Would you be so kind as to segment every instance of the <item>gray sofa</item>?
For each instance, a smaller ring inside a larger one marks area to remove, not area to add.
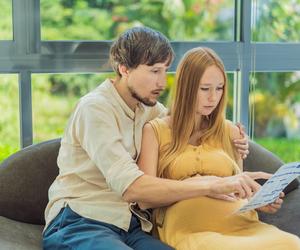
[[[42,231],[44,223],[44,210],[48,200],[47,196],[48,188],[58,173],[58,168],[56,162],[58,151],[60,144],[60,139],[56,139],[27,147],[14,154],[4,161],[0,166],[0,249],[10,250],[33,250],[42,248]],[[300,236],[300,189],[297,189],[299,183],[296,179],[288,187],[285,191],[290,193],[286,197],[282,208],[276,215],[268,215],[264,214],[260,215],[263,221],[276,225],[282,229]],[[277,157],[257,144],[250,142],[250,154],[245,162],[245,168],[250,171],[261,170],[269,172],[274,172],[282,163]]]

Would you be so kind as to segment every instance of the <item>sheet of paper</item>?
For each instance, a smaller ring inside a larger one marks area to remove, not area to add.
[[[249,201],[249,202],[239,209],[237,212],[243,212],[267,205],[275,201],[286,186],[298,176],[300,175],[300,162],[291,162],[293,163],[288,163],[280,167],[274,174],[261,188]]]

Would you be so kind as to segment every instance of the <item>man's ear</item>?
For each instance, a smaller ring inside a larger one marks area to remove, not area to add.
[[[129,70],[126,66],[122,65],[119,65],[118,68],[120,73],[122,77],[127,77],[129,72]]]

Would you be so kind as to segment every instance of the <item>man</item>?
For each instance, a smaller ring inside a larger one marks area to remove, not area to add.
[[[243,174],[236,176],[223,178],[213,177],[194,177],[184,181],[167,180],[145,175],[136,164],[140,149],[142,129],[144,124],[158,116],[166,115],[166,109],[156,100],[166,84],[166,72],[173,59],[173,51],[168,40],[159,32],[146,28],[134,28],[127,31],[119,37],[111,47],[110,56],[112,66],[117,74],[115,81],[108,79],[93,91],[80,99],[69,121],[64,135],[61,142],[61,146],[58,157],[59,175],[49,189],[49,202],[45,212],[46,224],[44,234],[44,249],[172,249],[147,234],[152,228],[149,213],[138,208],[137,203],[147,203],[157,207],[184,199],[195,197],[201,195],[208,195],[226,199],[226,194],[234,193],[243,198],[251,196],[260,186],[252,179],[270,177],[263,173]]]

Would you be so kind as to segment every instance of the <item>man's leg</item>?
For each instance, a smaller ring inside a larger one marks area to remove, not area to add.
[[[103,223],[84,218],[74,212],[69,207],[65,207],[58,215],[45,231],[43,241],[43,249],[48,250],[52,250],[56,249],[63,250],[67,249],[86,250],[86,249],[93,250],[109,250],[113,249],[118,250],[128,250],[132,249],[123,242],[121,236],[121,231],[124,231],[112,225],[105,223]]]
[[[152,249],[159,250],[170,250],[175,249],[169,246],[157,239],[146,233],[141,230],[141,226],[139,220],[134,216],[133,215],[131,222],[130,228],[127,234],[127,236],[125,242],[127,245],[136,250],[154,250]]]

